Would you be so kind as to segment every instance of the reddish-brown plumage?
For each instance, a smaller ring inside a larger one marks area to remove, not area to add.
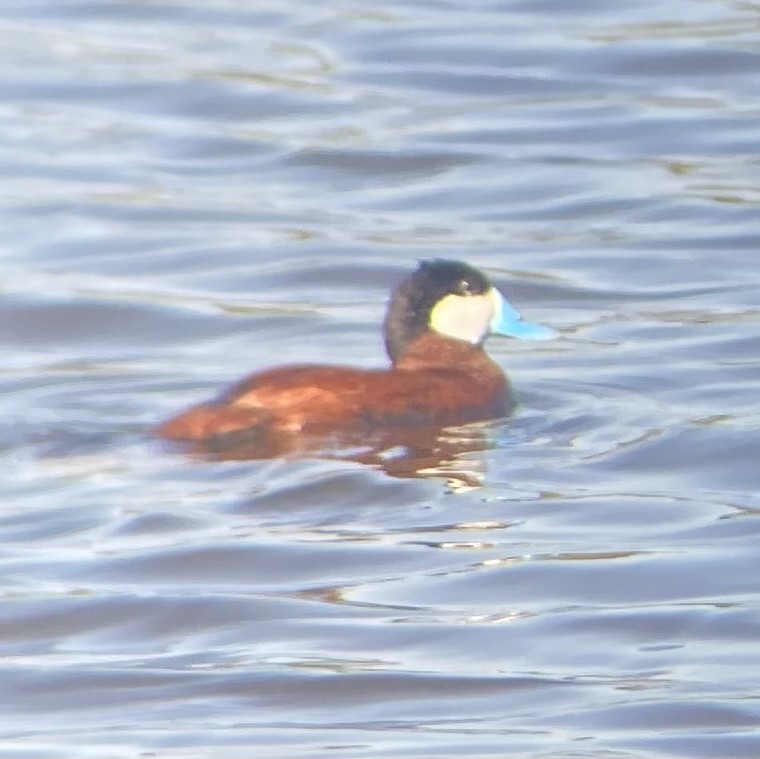
[[[289,366],[262,371],[234,385],[215,400],[190,409],[160,425],[158,434],[167,439],[189,442],[195,450],[218,453],[231,458],[274,456],[290,452],[314,450],[313,441],[336,438],[353,446],[378,435],[385,442],[401,439],[394,431],[451,426],[503,416],[511,405],[508,380],[498,365],[485,354],[482,341],[491,333],[544,338],[549,330],[523,321],[483,273],[461,262],[436,260],[423,263],[394,290],[383,327],[386,346],[392,367],[380,371],[321,365]]]
[[[280,453],[297,443],[298,438],[326,436],[343,431],[358,432],[392,427],[453,425],[505,415],[509,405],[508,381],[500,368],[480,347],[427,332],[412,343],[392,368],[385,370],[366,370],[335,366],[287,366],[263,371],[235,384],[214,401],[189,409],[159,426],[158,434],[164,438],[192,442],[202,449],[219,451],[242,446],[252,453],[259,445],[264,453]]]

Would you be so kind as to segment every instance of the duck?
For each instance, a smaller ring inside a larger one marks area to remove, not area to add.
[[[266,458],[301,449],[306,439],[350,436],[353,441],[383,431],[416,428],[441,428],[507,416],[514,401],[506,372],[485,352],[484,343],[491,334],[530,340],[547,340],[559,335],[555,329],[525,320],[484,272],[464,262],[444,259],[425,260],[391,292],[383,325],[384,342],[390,366],[370,369],[328,364],[296,364],[265,369],[232,384],[213,399],[182,411],[159,425],[156,431],[159,438],[190,446],[196,451]]]

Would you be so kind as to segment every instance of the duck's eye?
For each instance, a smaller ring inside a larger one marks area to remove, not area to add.
[[[457,294],[464,296],[470,295],[472,294],[471,290],[471,286],[468,280],[462,280],[458,283],[457,290]]]

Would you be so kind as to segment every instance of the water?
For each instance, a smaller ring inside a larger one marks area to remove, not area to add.
[[[159,757],[517,757],[549,759],[753,758],[760,755],[758,485],[760,347],[757,3],[714,0],[658,3],[454,2],[366,3],[29,0],[0,6],[0,145],[2,416],[0,756],[15,759]],[[487,269],[528,317],[562,329],[563,339],[542,345],[492,340],[488,350],[510,373],[522,403],[510,420],[449,432],[444,440],[371,460],[201,461],[166,451],[148,435],[153,424],[249,371],[287,361],[346,361],[368,367],[384,361],[379,330],[387,290],[422,257],[457,257]]]

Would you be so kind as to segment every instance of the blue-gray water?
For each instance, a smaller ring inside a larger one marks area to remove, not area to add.
[[[0,7],[0,300],[2,501],[0,505],[0,756],[10,759],[476,758],[573,759],[756,759],[760,754],[760,395],[760,63],[758,3],[705,0],[618,3],[504,0],[382,2],[199,0],[6,0]],[[392,450],[383,466],[325,459],[211,463],[168,452],[148,436],[152,424],[245,373],[285,361],[334,361],[369,366],[384,362],[379,330],[387,290],[422,257],[462,258],[486,269],[528,317],[562,329],[563,339],[538,345],[491,339],[488,350],[510,373],[522,403],[510,420],[448,434],[439,452],[409,460]]]

